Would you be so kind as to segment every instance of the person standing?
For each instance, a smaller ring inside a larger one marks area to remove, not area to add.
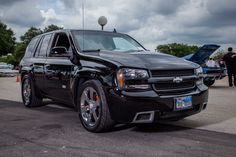
[[[235,87],[236,85],[236,67],[234,67],[236,64],[234,63],[236,60],[236,55],[233,51],[233,48],[231,47],[228,48],[228,53],[223,56],[223,60],[226,66],[228,75],[228,82],[230,87],[232,87],[233,86],[233,82],[232,77],[234,77],[234,85]]]
[[[208,67],[217,67],[216,62],[212,59],[214,58],[209,58],[209,59],[206,64]]]

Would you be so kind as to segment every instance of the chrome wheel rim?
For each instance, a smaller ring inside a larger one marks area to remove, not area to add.
[[[101,109],[100,100],[99,96],[94,88],[90,87],[86,87],[88,88],[85,88],[83,92],[82,92],[80,104],[81,115],[83,120],[86,125],[91,127],[95,126],[100,118],[101,114]]]
[[[25,104],[28,105],[30,101],[31,91],[31,87],[28,79],[27,78],[24,82],[23,87],[23,95]]]

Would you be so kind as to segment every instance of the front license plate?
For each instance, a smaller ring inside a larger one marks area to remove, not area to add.
[[[175,110],[182,110],[192,108],[192,96],[187,96],[183,97],[178,97],[174,99],[175,103]]]

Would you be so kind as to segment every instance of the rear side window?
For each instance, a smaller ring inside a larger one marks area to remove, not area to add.
[[[46,57],[47,56],[47,52],[50,40],[52,35],[50,34],[46,35],[45,35],[42,41],[41,47],[40,47],[38,56]]]
[[[32,56],[30,55],[34,53],[34,52],[39,39],[39,37],[35,37],[37,38],[33,38],[27,47],[26,52],[24,57],[28,57],[28,58]]]

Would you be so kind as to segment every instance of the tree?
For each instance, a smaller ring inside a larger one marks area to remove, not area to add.
[[[20,37],[20,40],[26,45],[28,45],[32,38],[43,33],[43,31],[39,28],[32,27],[29,29],[28,30],[24,35]]]
[[[0,55],[3,55],[10,53],[12,54],[5,57],[0,58],[0,61],[6,62],[10,64],[17,65],[18,65],[20,61],[24,55],[27,46],[34,37],[43,33],[44,33],[60,29],[64,29],[61,27],[59,27],[53,24],[49,25],[50,26],[45,27],[43,31],[39,28],[34,27],[30,27],[20,38],[21,41],[16,43],[15,42],[14,34],[12,30],[11,29],[7,29],[7,26],[3,24],[0,21]],[[5,52],[3,54],[1,52]]]
[[[0,56],[10,54],[8,53],[13,53],[14,51],[15,40],[14,33],[10,28],[7,28],[7,25],[6,25],[0,21]]]
[[[32,27],[29,29],[28,30],[24,35],[20,37],[21,41],[22,42],[17,43],[15,48],[15,52],[13,56],[14,56],[16,62],[20,62],[21,58],[24,56],[25,50],[27,47],[27,46],[32,39],[34,37],[43,33],[44,33],[60,29],[62,29],[62,28],[57,26],[53,24],[50,25],[44,28],[44,31],[43,31],[39,28]]]
[[[44,32],[46,32],[44,33],[56,30],[63,29],[63,27],[60,27],[56,25],[52,24],[44,28]]]
[[[179,57],[182,57],[189,54],[196,52],[199,48],[198,46],[192,45],[183,44],[177,43],[172,43],[170,44],[158,45],[156,49],[157,50],[163,53],[169,54],[172,55]]]
[[[212,58],[216,61],[218,62],[222,60],[224,55],[225,55],[225,53],[223,49],[218,50],[216,53],[215,52]]]
[[[25,51],[27,47],[27,46],[32,39],[34,37],[43,33],[43,31],[39,28],[32,27],[28,29],[25,33],[25,34],[20,37],[21,42],[16,43],[15,48],[15,52],[14,50],[13,57],[15,59],[10,62],[14,62],[14,65],[17,65],[20,61],[24,55]]]
[[[24,56],[27,45],[22,42],[18,42],[17,44],[16,42],[15,51],[13,55],[15,59],[15,61],[19,63],[23,56]]]

